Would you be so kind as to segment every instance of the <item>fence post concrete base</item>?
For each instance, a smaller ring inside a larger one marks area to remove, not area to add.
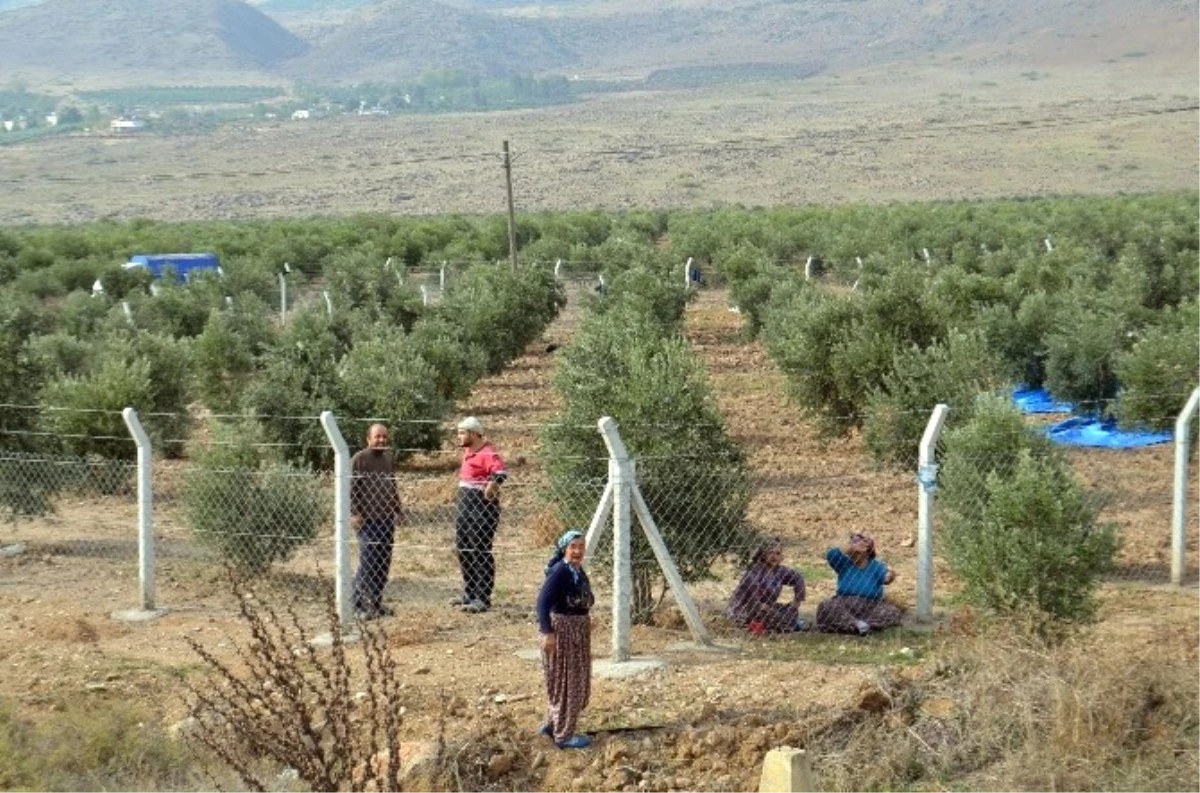
[[[148,622],[163,616],[170,611],[166,608],[155,608],[153,609],[138,609],[116,610],[111,613],[111,618],[118,621],[129,622]]]
[[[618,662],[605,659],[597,659],[592,661],[592,672],[594,677],[608,679],[621,679],[633,677],[665,667],[665,661],[660,658],[649,656],[632,656],[629,658]]]
[[[323,632],[312,637],[309,642],[310,646],[318,648],[327,648],[332,647],[335,641],[335,636],[329,632]],[[343,645],[350,645],[358,643],[361,639],[361,634],[352,630],[343,628],[344,632],[340,635],[340,640]]]
[[[805,750],[785,746],[771,750],[765,755],[758,793],[810,793],[818,790],[816,779],[813,773]]]

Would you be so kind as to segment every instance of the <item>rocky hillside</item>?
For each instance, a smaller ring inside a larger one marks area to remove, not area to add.
[[[795,67],[800,74],[956,57],[962,67],[1008,65],[1024,68],[1067,64],[1084,66],[1124,59],[1174,64],[1195,60],[1200,15],[1194,3],[1177,0],[1146,0],[1133,7],[1125,0],[962,0],[950,2],[935,0],[680,0],[658,3],[599,0],[584,2],[502,3],[491,0],[378,0],[362,8],[342,8],[339,26],[304,58],[292,63],[291,70],[307,79],[354,80],[399,80],[430,69],[459,69],[478,74],[557,72],[604,77],[644,77],[654,73],[725,67],[752,75],[770,65]],[[287,24],[289,13],[263,6]]]
[[[695,3],[664,8],[654,5],[605,16],[559,15],[545,20],[559,39],[579,52],[579,69],[647,71],[666,67],[716,64],[821,62],[838,71],[894,62],[928,62],[931,57],[962,53],[965,67],[975,58],[1031,65],[1068,62],[1090,64],[1136,52],[1142,57],[1195,60],[1198,30],[1196,5],[1172,0],[1147,0],[1134,6],[1123,0],[957,0],[953,2],[910,0],[851,2],[844,0],[813,0],[809,2],[759,2]]]
[[[202,84],[216,81],[257,82],[289,59],[305,54],[310,46],[260,11],[239,0],[48,0],[39,4],[0,13],[0,72],[33,83],[95,82],[135,85],[160,84]]]
[[[0,0],[0,73],[34,84],[97,82],[120,85],[234,83],[403,81],[429,71],[459,70],[482,76],[555,73],[591,77],[640,77],[694,75],[697,70],[727,69],[742,75],[804,76],[823,71],[845,72],[868,67],[939,62],[952,69],[999,66],[1018,70],[1116,63],[1131,68],[1195,74],[1200,13],[1192,0],[967,0],[673,0],[651,3],[632,0],[435,0],[229,0],[49,0],[14,8],[31,0]]]
[[[539,73],[567,68],[575,59],[574,53],[544,24],[510,16],[462,9],[429,0],[382,0],[350,16],[339,28],[307,56],[288,66],[291,73],[302,79],[337,81],[397,81],[435,70],[456,69],[483,76]]]

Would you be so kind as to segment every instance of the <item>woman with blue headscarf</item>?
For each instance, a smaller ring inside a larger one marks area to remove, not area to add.
[[[589,738],[575,733],[579,716],[588,703],[590,695],[591,660],[590,643],[590,609],[595,602],[587,575],[583,568],[586,545],[583,533],[577,530],[568,530],[557,540],[555,553],[546,566],[544,581],[537,600],[537,611],[541,643],[542,661],[548,697],[547,720],[540,732],[553,739],[560,749],[586,748],[591,742]]]

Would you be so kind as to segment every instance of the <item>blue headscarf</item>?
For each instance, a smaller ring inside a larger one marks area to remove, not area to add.
[[[585,537],[584,533],[576,529],[569,529],[561,535],[556,542],[556,550],[554,554],[548,562],[545,568],[545,573],[548,577],[555,566],[565,558],[565,552],[568,545],[576,539]],[[571,569],[573,578],[577,584],[579,580],[579,573],[574,566],[568,565]]]

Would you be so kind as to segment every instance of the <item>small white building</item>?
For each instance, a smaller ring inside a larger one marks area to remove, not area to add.
[[[52,112],[44,116],[45,121],[47,125],[52,127],[57,125],[59,120],[59,116],[56,112]]]
[[[306,120],[310,119],[311,113],[309,109],[300,109],[294,111],[291,116],[292,120]]]
[[[110,128],[113,133],[124,133],[137,131],[145,128],[145,122],[140,119],[133,119],[117,118],[110,121]]]

